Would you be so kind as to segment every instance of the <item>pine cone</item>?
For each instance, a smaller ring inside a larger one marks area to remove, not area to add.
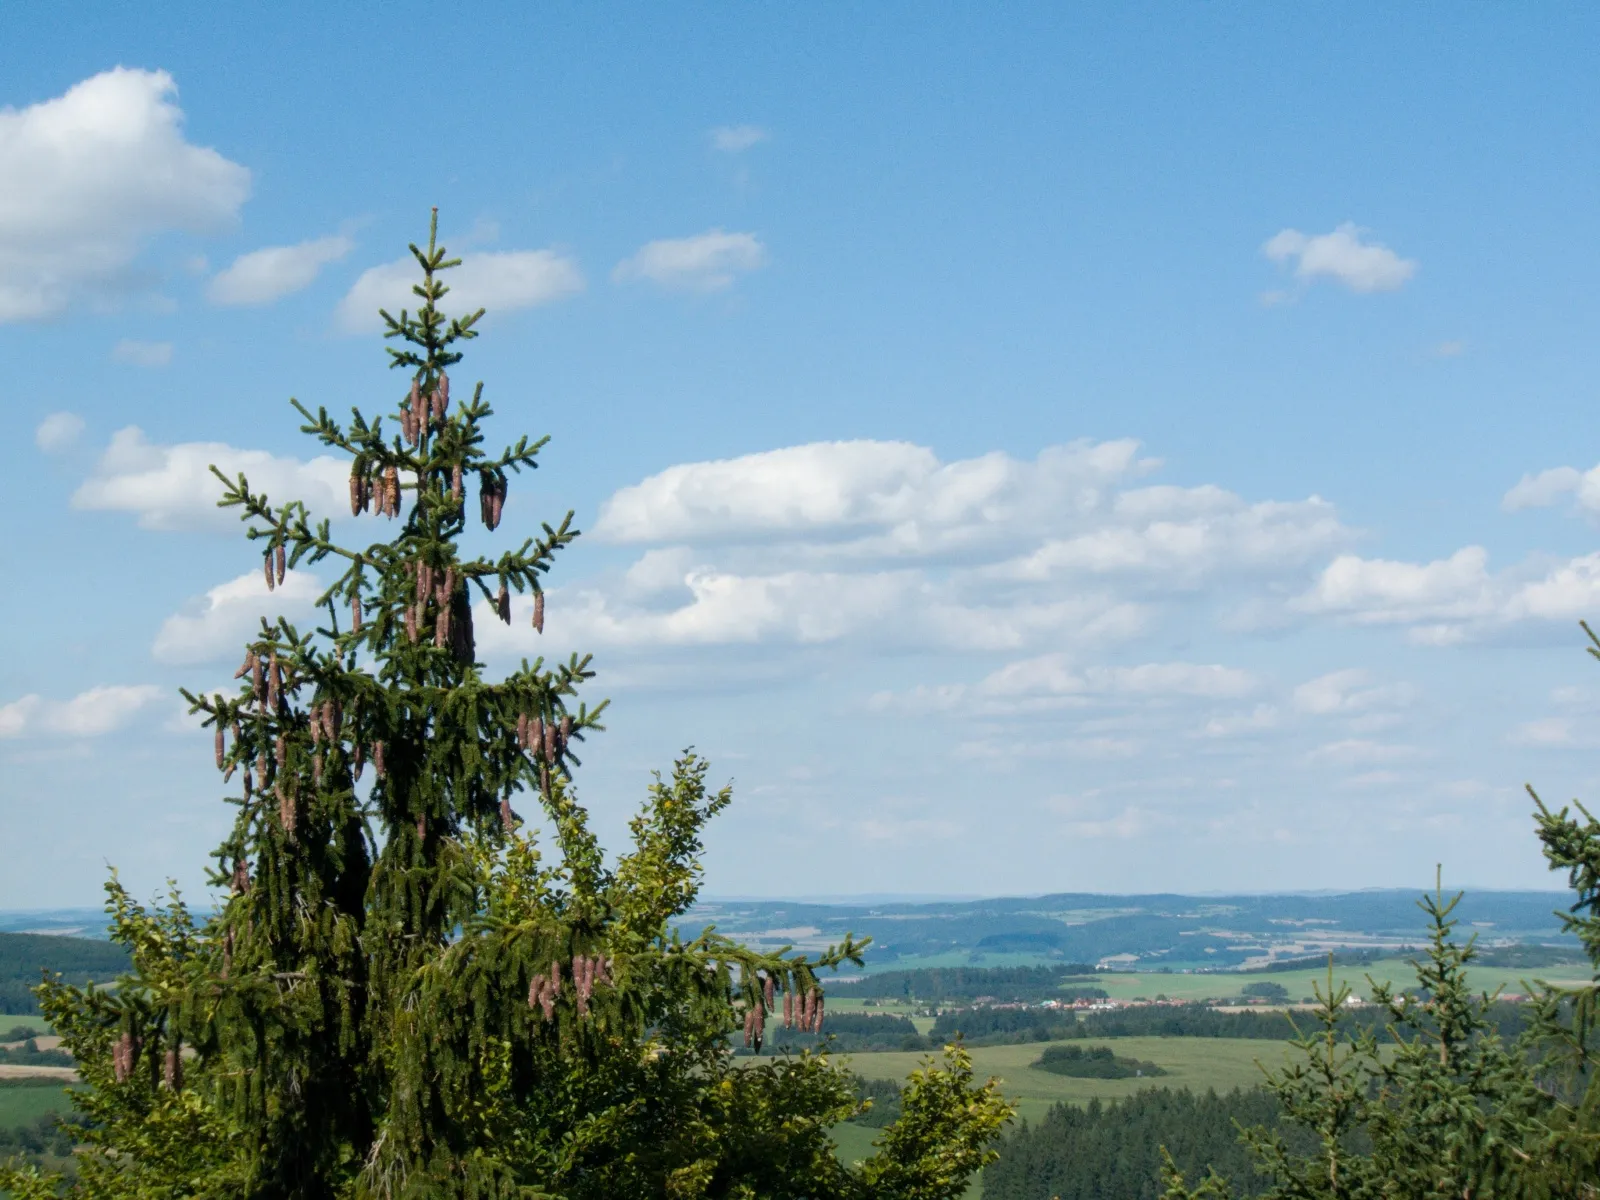
[[[510,625],[511,620],[510,595],[508,585],[502,580],[497,596],[496,603],[497,614],[504,624]]]
[[[286,786],[281,777],[274,786],[279,805],[280,821],[285,832],[291,839],[294,835],[297,819],[295,796],[291,786]]]
[[[405,611],[405,629],[409,643],[415,643],[418,635],[417,620],[417,615],[415,606],[407,604]]]
[[[281,772],[285,769],[286,757],[286,735],[280,734],[276,739],[274,751],[276,769]]]
[[[265,696],[265,687],[262,661],[258,655],[252,652],[250,656],[250,664],[253,694],[258,699]]]
[[[559,961],[552,961],[551,968],[551,993],[552,997],[559,997],[562,985],[562,977]]]
[[[358,516],[361,510],[363,495],[362,479],[359,470],[352,470],[349,481],[349,497],[352,516]]]
[[[250,769],[246,768],[243,774],[242,779],[243,793],[246,800],[251,797],[253,790],[253,781]]]
[[[398,468],[392,465],[387,468],[386,477],[387,493],[389,513],[390,518],[399,517],[401,509],[401,486]]]
[[[319,750],[313,755],[313,775],[314,785],[320,789],[322,784],[323,766],[323,753]]]
[[[372,759],[376,774],[381,779],[386,775],[385,758],[385,744],[381,741],[375,741],[372,746]]]
[[[267,690],[266,695],[268,708],[277,708],[282,684],[282,673],[275,649],[270,656],[267,671]]]
[[[545,723],[543,731],[543,748],[546,761],[553,765],[557,762],[560,752],[560,748],[558,744],[559,734],[559,728],[553,723]]]
[[[564,755],[568,747],[573,726],[573,720],[570,714],[564,714],[561,719],[559,730],[558,747],[558,753]]]
[[[546,795],[550,795],[552,791],[551,776],[547,766],[541,764],[540,769],[540,783],[542,792]]]
[[[463,477],[461,465],[457,464],[452,468],[451,492],[452,498],[458,502],[462,499],[463,487]]]
[[[273,591],[275,586],[275,579],[273,567],[271,548],[269,547],[264,556],[264,562],[263,566],[265,581],[268,588],[269,592]]]
[[[417,837],[419,841],[425,841],[427,825],[425,816],[419,815],[416,820],[416,827]]]
[[[763,988],[763,994],[765,1006],[770,1009],[775,1007],[774,1002],[775,982],[773,977],[770,973],[765,976]]]
[[[436,386],[436,391],[441,407],[441,415],[448,409],[450,389],[450,382],[447,374],[441,371]]]
[[[232,878],[232,889],[235,894],[241,895],[248,894],[250,887],[250,875],[247,859],[239,858],[236,862]]]
[[[233,679],[241,679],[250,673],[254,655],[247,651],[247,655],[241,666],[235,673]]]
[[[352,614],[351,618],[352,624],[352,633],[359,634],[362,627],[362,608],[360,594],[356,593],[352,597]]]
[[[280,542],[277,546],[275,552],[275,559],[276,579],[278,584],[282,585],[285,579],[286,569],[286,550],[284,544]]]
[[[137,1051],[137,1041],[130,1032],[124,1031],[116,1042],[113,1052],[113,1073],[116,1083],[126,1083],[132,1077]]]
[[[446,645],[449,637],[451,618],[451,607],[446,603],[440,607],[435,624],[434,643],[436,647],[442,647]]]
[[[744,1046],[748,1048],[751,1047],[755,1019],[754,1010],[747,1007],[744,1018]]]
[[[365,746],[357,740],[353,747],[353,761],[354,779],[359,780],[364,771],[365,761]]]
[[[214,742],[216,766],[220,770],[224,768],[225,748],[225,740],[223,727],[219,716],[216,725]]]
[[[545,596],[541,589],[535,593],[533,606],[532,625],[536,632],[542,634],[544,628],[545,610]]]
[[[180,1047],[176,1044],[166,1050],[163,1075],[164,1086],[171,1091],[181,1090],[183,1086],[183,1074]]]
[[[509,834],[514,830],[516,818],[510,804],[509,797],[502,797],[500,804],[500,817],[504,832]]]
[[[540,972],[531,978],[528,991],[528,1007],[532,1010],[541,1000],[544,992],[545,976]]]
[[[794,1018],[794,994],[792,990],[786,989],[784,993],[783,1016],[785,1028],[793,1028]]]

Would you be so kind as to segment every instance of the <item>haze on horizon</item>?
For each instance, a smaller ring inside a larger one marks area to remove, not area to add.
[[[491,311],[457,378],[484,381],[501,436],[552,434],[541,471],[512,487],[501,539],[573,508],[585,535],[551,579],[547,633],[478,621],[480,655],[496,671],[525,655],[594,651],[610,730],[587,746],[579,791],[613,849],[652,771],[692,744],[737,791],[706,853],[708,896],[1264,893],[1431,885],[1550,889],[1522,784],[1557,802],[1597,795],[1600,680],[1576,622],[1600,616],[1600,448],[1589,435],[1596,375],[1594,57],[1600,14],[1588,9],[1341,9],[951,10],[672,12],[635,5],[559,13],[488,4],[465,16],[403,2],[371,16],[294,4],[262,16],[181,4],[67,22],[32,0],[12,6],[0,46],[0,179],[29,181],[0,191],[0,333],[16,425],[0,446],[6,651],[0,671],[0,909],[95,905],[109,863],[143,894],[175,876],[192,895],[227,819],[207,739],[184,718],[176,687],[227,688],[244,638],[264,612],[307,618],[315,568],[268,596],[236,521],[215,509],[211,462],[341,521],[343,469],[318,455],[286,403],[383,409],[394,399],[374,310],[406,302],[405,250],[438,205],[444,243],[466,256],[452,301]]]

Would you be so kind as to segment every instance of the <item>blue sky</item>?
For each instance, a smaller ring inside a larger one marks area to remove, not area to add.
[[[592,649],[613,716],[578,782],[613,845],[650,772],[692,742],[740,797],[710,837],[708,887],[742,894],[1204,890],[1426,885],[1434,862],[1464,885],[1547,886],[1521,783],[1559,799],[1594,792],[1600,684],[1575,622],[1600,613],[1600,447],[1594,443],[1598,16],[1588,8],[1170,5],[753,9],[475,6],[465,18],[397,3],[383,16],[282,6],[251,16],[171,3],[150,11],[19,3],[0,21],[0,330],[15,430],[0,446],[6,651],[0,671],[0,907],[93,903],[108,862],[143,891],[171,874],[191,885],[227,818],[205,740],[180,719],[176,687],[221,685],[258,613],[304,602],[308,579],[269,599],[256,588],[251,550],[210,509],[205,463],[239,464],[276,492],[334,503],[339,467],[318,463],[285,402],[386,407],[397,387],[365,315],[394,290],[392,265],[438,204],[445,241],[467,255],[458,297],[492,309],[462,373],[485,382],[506,433],[551,433],[544,468],[510,495],[503,537],[573,507],[587,534],[554,581],[547,636],[484,637],[491,670],[538,650]]]

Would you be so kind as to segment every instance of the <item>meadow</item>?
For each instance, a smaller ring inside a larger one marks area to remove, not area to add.
[[[8,1129],[33,1123],[39,1116],[49,1113],[66,1113],[70,1107],[67,1091],[58,1080],[24,1079],[0,1079],[0,1129]]]

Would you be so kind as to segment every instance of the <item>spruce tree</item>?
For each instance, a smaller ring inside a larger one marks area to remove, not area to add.
[[[223,506],[238,510],[272,589],[293,569],[334,566],[314,628],[267,620],[245,649],[235,694],[184,694],[215,739],[215,758],[237,813],[210,877],[225,895],[214,915],[197,923],[175,892],[166,906],[147,910],[111,879],[113,935],[133,948],[134,970],[113,989],[44,984],[41,1000],[90,1085],[75,1101],[93,1123],[72,1193],[92,1197],[222,1197],[310,1200],[338,1197],[900,1197],[923,1200],[960,1195],[1010,1112],[992,1082],[978,1087],[959,1046],[917,1076],[874,1158],[850,1169],[835,1161],[827,1127],[860,1110],[847,1074],[820,1055],[736,1065],[732,1042],[760,1045],[769,1019],[819,1031],[825,1018],[818,972],[858,958],[865,942],[849,937],[820,956],[752,951],[709,930],[687,941],[673,927],[698,894],[702,828],[732,797],[706,787],[707,763],[689,752],[649,788],[627,852],[609,867],[575,795],[573,771],[606,706],[583,700],[591,659],[536,660],[492,681],[475,653],[474,614],[544,628],[544,577],[577,535],[571,512],[492,559],[462,552],[470,515],[495,532],[514,477],[537,466],[544,439],[488,450],[483,384],[453,397],[451,376],[483,313],[446,318],[444,273],[457,264],[437,242],[437,213],[425,247],[411,246],[420,274],[416,311],[384,312],[391,363],[405,378],[393,413],[341,423],[294,400],[306,433],[350,459],[350,513],[388,536],[347,547],[299,500],[276,501],[220,473]],[[20,1198],[55,1195],[65,1182],[11,1169],[0,1182]],[[553,834],[551,860],[517,812],[533,804]]]

